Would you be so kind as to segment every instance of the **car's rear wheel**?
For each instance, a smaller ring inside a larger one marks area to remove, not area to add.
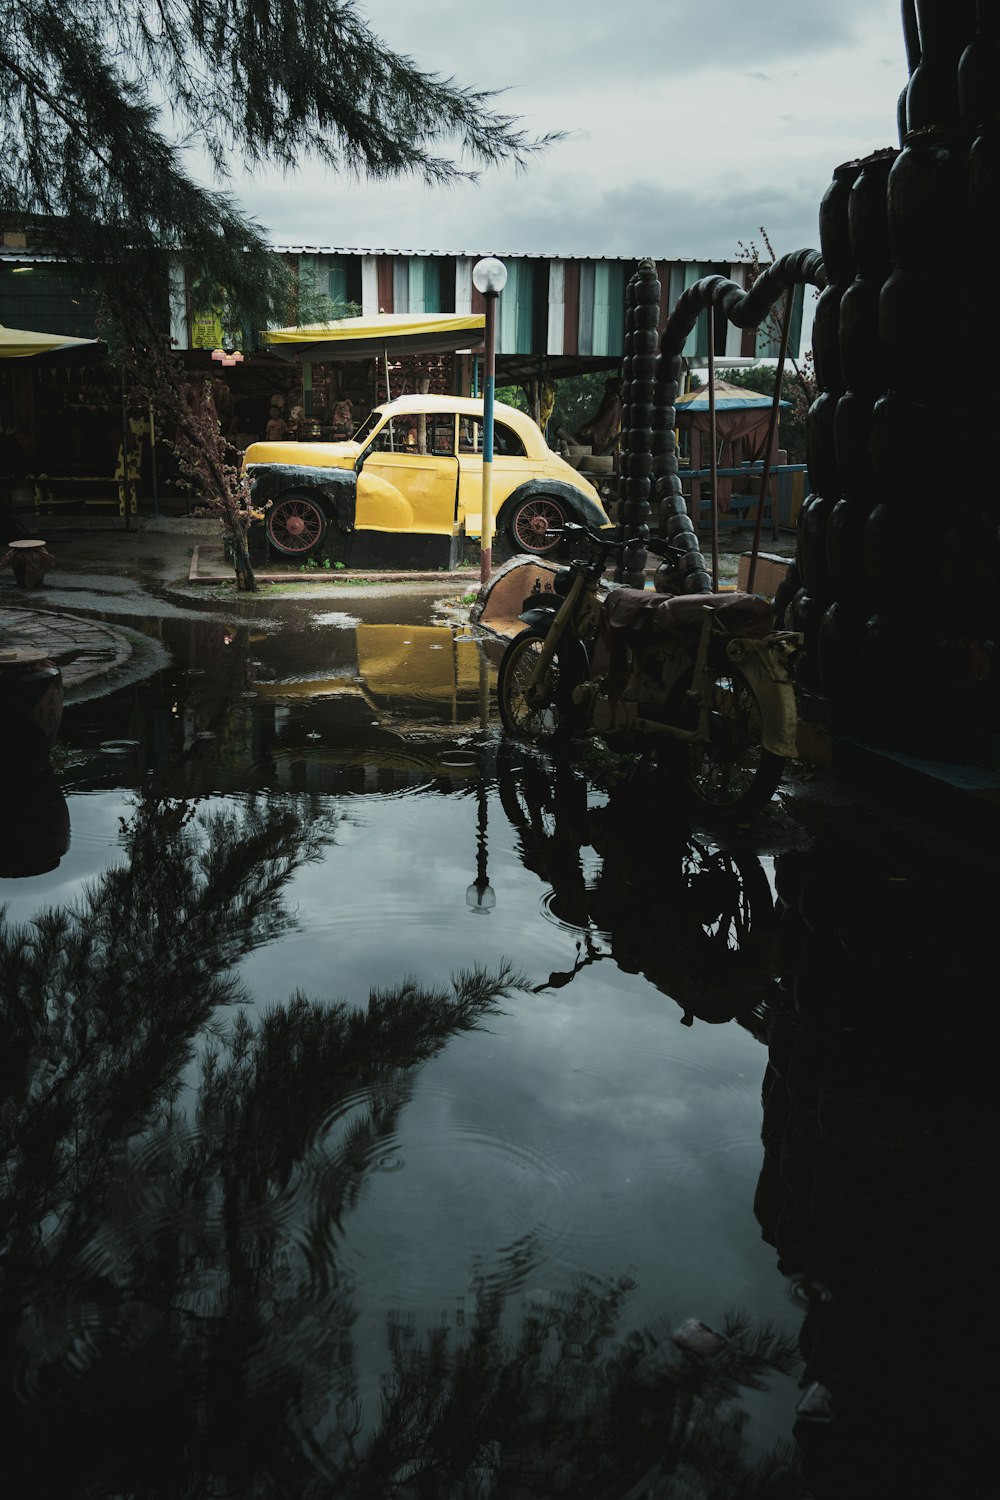
[[[519,553],[548,554],[559,545],[561,538],[555,537],[548,538],[547,533],[564,525],[568,516],[567,508],[550,496],[541,495],[523,499],[514,504],[505,517],[507,534],[513,551]]]
[[[312,552],[322,541],[327,528],[327,517],[319,504],[304,494],[286,494],[275,501],[267,513],[266,525],[269,541],[274,550],[286,556],[303,557]]]

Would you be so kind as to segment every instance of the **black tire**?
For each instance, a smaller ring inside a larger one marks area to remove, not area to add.
[[[539,702],[529,705],[524,696],[524,690],[545,636],[544,632],[529,627],[513,638],[507,646],[498,671],[497,694],[501,722],[506,730],[541,744],[557,741],[573,732],[579,718],[571,701],[573,688],[589,676],[589,665],[584,647],[580,641],[561,642],[548,669]]]
[[[268,510],[266,516],[266,527],[269,543],[275,551],[285,556],[303,558],[313,553],[322,542],[327,529],[328,519],[321,505],[306,494],[290,493],[279,497]]]
[[[538,495],[525,498],[514,503],[504,514],[506,533],[513,552],[523,554],[549,555],[560,545],[562,538],[557,536],[546,542],[545,534],[549,529],[563,526],[569,517],[569,513],[565,505],[548,495]]]
[[[781,780],[786,760],[763,747],[761,708],[752,684],[737,665],[729,663],[714,670],[709,743],[670,741],[668,752],[671,762],[681,778],[695,815],[705,822],[739,823],[748,821],[767,805]]]

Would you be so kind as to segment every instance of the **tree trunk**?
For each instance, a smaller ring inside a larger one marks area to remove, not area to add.
[[[237,587],[240,592],[258,592],[258,586],[249,553],[247,538],[241,526],[237,526],[233,532],[233,553]]]

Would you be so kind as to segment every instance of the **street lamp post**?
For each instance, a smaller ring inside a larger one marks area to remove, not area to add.
[[[481,530],[481,584],[486,584],[491,574],[493,522],[492,507],[492,478],[495,378],[495,333],[497,300],[507,280],[507,270],[503,263],[494,257],[485,257],[473,266],[472,277],[475,288],[483,294],[485,301],[483,396],[484,401]]]

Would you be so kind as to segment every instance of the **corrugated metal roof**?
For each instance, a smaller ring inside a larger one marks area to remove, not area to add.
[[[366,256],[432,257],[477,259],[487,255],[494,255],[502,259],[520,259],[602,261],[630,264],[644,257],[640,255],[618,256],[591,255],[553,251],[539,251],[482,249],[438,250],[379,246],[366,247],[311,244],[272,244],[271,248],[279,253]],[[657,261],[678,264],[733,264],[733,257],[717,256],[681,256],[664,254],[648,257]]]
[[[16,263],[40,263],[61,264],[66,262],[66,256],[50,251],[39,251],[1,246],[0,251],[0,260]]]
[[[422,258],[477,259],[487,255],[495,255],[502,259],[568,260],[573,261],[603,261],[624,264],[634,264],[642,256],[600,256],[551,251],[541,252],[518,250],[436,250],[375,246],[369,247],[304,244],[271,244],[271,250],[284,254],[417,257]],[[21,263],[60,263],[67,258],[57,252],[0,246],[0,260]],[[733,263],[731,258],[720,256],[680,256],[663,254],[649,257],[659,262],[700,265]]]

